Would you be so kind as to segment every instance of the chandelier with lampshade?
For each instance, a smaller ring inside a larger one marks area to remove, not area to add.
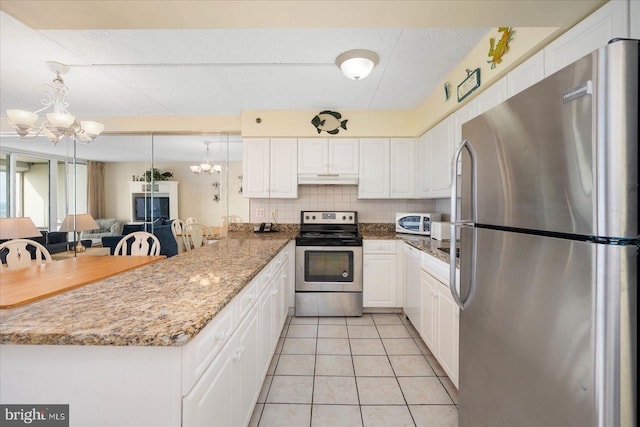
[[[68,90],[61,76],[69,71],[69,66],[53,61],[47,61],[48,68],[57,75],[52,83],[43,85],[45,96],[41,101],[43,107],[33,112],[25,110],[12,109],[7,110],[8,122],[21,138],[34,138],[41,134],[45,135],[52,143],[56,144],[64,137],[74,137],[78,140],[88,143],[93,141],[104,129],[104,124],[93,121],[79,121],[67,111],[68,103],[66,99]],[[46,118],[40,126],[36,126],[39,113],[51,108],[53,111],[46,114]]]
[[[205,158],[202,163],[190,165],[190,170],[195,174],[207,174],[211,175],[215,172],[221,172],[221,165],[216,164],[212,164],[209,155],[210,151],[209,146],[213,141],[203,141],[206,147],[205,154]]]

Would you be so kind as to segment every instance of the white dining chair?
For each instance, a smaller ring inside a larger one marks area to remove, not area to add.
[[[176,242],[178,249],[178,254],[187,251],[186,226],[185,221],[178,219],[172,220],[171,227],[172,233]]]
[[[198,223],[197,219],[194,217],[188,217],[185,221],[185,222],[188,226],[188,224]]]
[[[119,241],[114,250],[114,255],[121,255],[125,256],[129,255],[134,256],[152,256],[160,254],[160,243],[157,237],[150,233],[143,231],[138,231],[126,235]],[[131,244],[127,243],[132,240],[133,240]]]
[[[208,239],[214,237],[213,231],[207,226],[201,224],[195,223],[187,224],[186,227],[187,246],[194,249],[205,245]]]
[[[52,262],[51,256],[48,250],[42,245],[35,241],[27,239],[13,239],[0,244],[0,253],[6,250],[6,264],[0,264],[0,269],[5,270],[11,270],[29,267],[33,265],[40,265],[46,263]],[[35,259],[31,259],[31,253],[28,249],[29,245],[35,248]]]

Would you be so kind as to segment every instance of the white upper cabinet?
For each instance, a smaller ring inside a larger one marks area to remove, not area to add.
[[[297,140],[294,138],[280,138],[274,139],[272,138],[270,142],[270,176],[269,185],[271,198],[297,198],[297,191],[298,187],[297,182]]]
[[[449,197],[451,182],[451,164],[454,147],[453,122],[453,115],[451,115],[441,122],[419,138],[418,142],[417,171],[416,196],[420,198],[444,198]]]
[[[628,38],[630,21],[635,21],[636,26],[639,18],[637,12],[637,5],[632,6],[636,9],[635,20],[630,13],[630,4],[638,0],[614,0],[607,3],[544,48],[544,55],[545,77],[572,63],[595,50],[606,45],[612,38]]]
[[[479,115],[498,105],[507,99],[507,78],[502,78],[490,86],[476,97],[473,101],[475,111],[474,112],[474,117]]]
[[[358,175],[358,139],[344,138],[337,139],[315,138],[300,138],[298,141],[298,175],[320,175],[325,174]]]
[[[359,159],[359,175],[358,198],[389,198],[390,178],[390,174],[389,151],[390,143],[389,139],[383,138],[369,138],[360,140]]]
[[[390,198],[414,198],[414,170],[415,158],[414,154],[415,148],[415,139],[411,138],[392,138],[390,142]]]
[[[297,140],[289,138],[283,139],[253,138],[244,138],[243,143],[243,197],[250,198],[297,198]]]
[[[358,153],[359,147],[359,143],[358,139],[352,139],[342,138],[340,139],[329,139],[328,144],[328,173],[347,174],[358,175],[359,166],[359,158]]]
[[[507,74],[507,96],[510,97],[526,89],[544,78],[544,51],[540,51],[526,61]]]

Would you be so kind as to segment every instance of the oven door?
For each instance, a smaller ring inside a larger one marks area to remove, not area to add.
[[[296,291],[331,292],[362,292],[362,247],[330,246],[296,246]]]

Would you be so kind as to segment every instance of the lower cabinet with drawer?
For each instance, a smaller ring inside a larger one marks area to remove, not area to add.
[[[396,240],[363,240],[363,307],[402,307],[397,281]]]
[[[420,280],[422,291],[422,324],[420,330],[420,334],[424,341],[456,387],[458,387],[459,341],[459,308],[451,295],[449,287],[449,280],[445,278],[446,264],[427,254],[422,254],[422,267]]]
[[[287,315],[288,307],[287,300],[289,253],[285,247],[240,293],[193,341],[183,348],[182,358],[185,362],[183,372],[182,426],[247,426],[249,421]]]

